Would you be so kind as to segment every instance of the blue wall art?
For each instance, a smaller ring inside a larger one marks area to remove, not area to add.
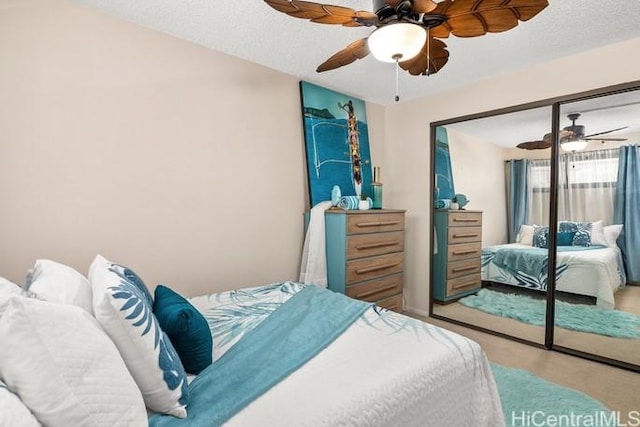
[[[371,196],[372,173],[365,103],[361,100],[304,81],[300,82],[310,203],[312,207],[322,201],[331,200],[332,186],[339,185],[342,196]]]

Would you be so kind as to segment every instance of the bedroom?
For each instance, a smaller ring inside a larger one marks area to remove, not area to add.
[[[499,115],[443,125],[440,138],[448,141],[453,181],[457,192],[462,192],[472,201],[466,208],[482,211],[482,247],[478,259],[483,292],[471,288],[451,299],[436,298],[449,304],[434,306],[434,313],[494,330],[541,344],[545,344],[543,309],[547,286],[546,245],[541,238],[549,221],[550,191],[550,149],[541,137],[550,123],[551,107],[536,107]],[[632,91],[561,104],[561,129],[566,132],[582,120],[588,134],[597,133],[582,149],[563,144],[559,154],[558,209],[559,231],[580,224],[590,224],[593,240],[586,248],[587,241],[573,243],[574,232],[558,232],[556,275],[556,321],[554,344],[633,364],[638,364],[639,336],[633,325],[637,323],[637,301],[636,248],[617,242],[623,228],[633,229],[632,223],[613,225],[617,218],[622,222],[623,205],[631,205],[636,212],[632,189],[625,185],[626,173],[632,170],[619,148],[632,146],[638,142],[639,92]],[[537,299],[541,309],[537,318],[530,311],[532,298]],[[474,177],[484,173],[485,177],[480,186]],[[629,334],[623,331],[625,325],[629,327]],[[447,214],[438,211],[438,218]],[[572,113],[583,112],[576,118]],[[507,189],[498,193],[495,188]],[[563,234],[568,240],[561,242]]]
[[[299,117],[299,78],[195,45],[65,1],[4,1],[1,15],[2,70],[1,131],[4,142],[0,152],[3,209],[0,214],[3,240],[2,275],[20,284],[35,258],[48,257],[86,271],[96,253],[128,262],[150,283],[163,282],[190,296],[296,278],[302,242],[302,213],[307,207],[302,134]],[[419,314],[428,314],[428,239],[429,186],[427,124],[433,121],[639,79],[638,59],[627,53],[640,49],[638,34],[633,38],[499,76],[474,85],[445,91],[437,100],[417,99],[390,106],[367,103],[373,157],[383,168],[386,204],[408,210],[405,306]],[[545,87],[522,87],[520,81],[545,81]]]

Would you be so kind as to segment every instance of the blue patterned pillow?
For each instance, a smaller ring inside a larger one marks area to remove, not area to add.
[[[532,245],[534,247],[544,248],[548,248],[548,242],[549,226],[534,226],[534,232],[533,236]]]
[[[155,290],[155,300],[153,306],[153,311],[160,324],[162,330],[166,332],[177,352],[187,372],[196,375],[212,363],[213,338],[207,320],[193,305],[183,297],[166,286],[158,285]]]
[[[91,265],[89,272],[89,278],[93,292],[93,305],[95,317],[117,347],[126,365],[142,394],[146,406],[153,411],[185,418],[189,392],[186,373],[180,359],[167,335],[163,332],[152,311],[151,296],[143,281],[128,268],[113,263],[98,255]]]
[[[587,222],[563,221],[559,223],[559,227],[558,229],[559,233],[568,232],[574,233],[573,241],[572,242],[572,246],[582,246],[587,247],[591,246],[592,223]]]

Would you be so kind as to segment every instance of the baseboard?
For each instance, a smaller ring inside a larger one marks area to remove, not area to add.
[[[426,311],[408,306],[405,306],[404,310],[409,313],[417,315],[424,317],[429,317],[429,315],[428,311]]]

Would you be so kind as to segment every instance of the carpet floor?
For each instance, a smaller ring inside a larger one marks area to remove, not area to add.
[[[509,368],[493,363],[492,368],[497,385],[502,404],[506,427],[543,426],[584,426],[617,426],[616,414],[597,401],[583,393],[547,381],[525,370]]]

